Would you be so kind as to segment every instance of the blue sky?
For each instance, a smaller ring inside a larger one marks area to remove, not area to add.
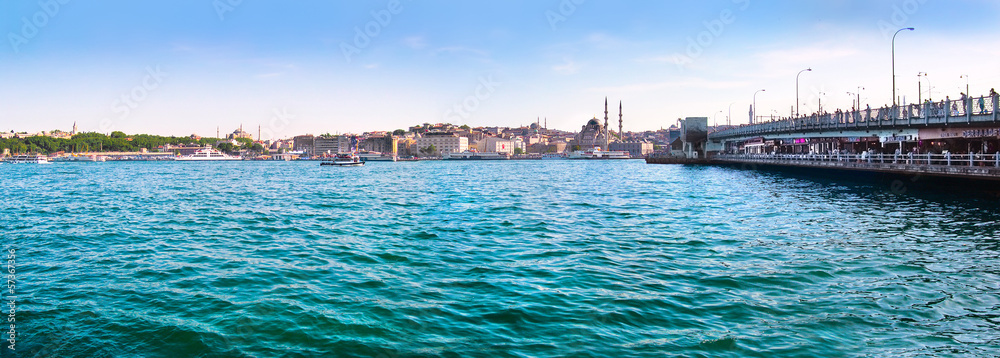
[[[860,85],[862,103],[878,106],[891,102],[891,34],[897,28],[916,27],[917,31],[900,33],[896,41],[897,94],[908,102],[917,101],[917,82],[922,81],[923,97],[957,96],[965,87],[967,73],[972,94],[983,94],[1000,85],[1000,1],[875,0],[789,1],[734,0],[690,1],[507,0],[503,1],[322,1],[198,0],[148,1],[11,0],[0,3],[0,29],[5,35],[0,47],[0,130],[34,131],[70,128],[74,120],[84,131],[214,135],[217,127],[227,133],[242,124],[247,130],[262,126],[266,137],[397,129],[424,122],[481,125],[517,126],[547,117],[549,127],[576,131],[591,116],[603,117],[603,99],[624,102],[625,130],[644,130],[670,126],[680,117],[705,116],[723,123],[732,107],[732,123],[745,123],[755,90],[767,89],[757,95],[758,114],[787,115],[796,103],[795,78],[800,69],[815,69],[800,76],[800,111],[815,111],[821,100],[825,109],[849,108]]]

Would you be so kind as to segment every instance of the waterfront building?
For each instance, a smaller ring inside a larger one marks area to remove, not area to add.
[[[313,138],[313,147],[312,154],[319,156],[327,156],[350,152],[350,142],[348,138],[345,146],[344,143],[344,136],[325,136],[321,135]]]
[[[505,153],[510,155],[514,154],[516,146],[514,140],[512,140],[494,137],[487,137],[478,143],[479,144],[477,148],[480,152],[486,152]]]
[[[445,153],[459,153],[468,150],[468,138],[459,136],[452,132],[430,132],[425,134],[417,140],[417,144],[418,150],[423,150],[426,148],[433,146],[436,150],[430,155],[439,156]]]
[[[307,156],[313,152],[314,142],[315,136],[306,134],[308,135],[303,135],[297,136],[293,138],[293,151],[305,153]]]
[[[629,152],[631,157],[636,158],[640,158],[654,152],[654,143],[643,141],[639,141],[635,142],[614,142],[609,145],[609,151],[625,151]]]

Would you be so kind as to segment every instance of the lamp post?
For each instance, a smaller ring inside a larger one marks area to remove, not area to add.
[[[795,115],[796,117],[800,116],[799,107],[799,76],[804,72],[810,72],[812,71],[811,67],[806,69],[801,71],[800,70],[796,77],[796,111]]]
[[[921,104],[923,103],[922,98],[922,84],[921,77],[923,77],[927,74],[924,72],[918,72],[918,103]]]
[[[922,72],[917,76],[921,76],[928,81],[928,101],[933,101],[932,97],[932,88],[931,83],[929,79],[928,73],[924,72]]]
[[[732,106],[736,103],[734,102],[729,105],[729,111],[727,117],[727,126],[731,126],[731,112]]]
[[[969,75],[961,75],[960,78],[964,78],[966,81],[966,89],[965,93],[967,97],[971,97],[970,93],[969,92]]]
[[[751,116],[750,120],[750,124],[753,124],[754,120],[754,118],[757,114],[756,103],[756,96],[759,92],[763,92],[767,90],[765,89],[761,89],[757,91],[756,91],[753,97],[753,104],[752,108],[753,116]]]
[[[823,112],[822,105],[822,96],[824,96],[827,94],[824,92],[819,92],[817,98],[818,96],[818,112],[822,113]]]
[[[721,110],[720,110],[714,114],[713,119],[714,127],[716,127],[716,131],[718,126],[717,119],[718,114],[723,113],[724,112]]]
[[[896,31],[893,36],[892,41],[892,84],[892,99],[893,107],[895,107],[897,103],[896,98],[896,83],[894,55],[894,43],[896,36],[900,32],[906,30],[912,31],[916,28],[910,27],[908,28],[903,28]]]

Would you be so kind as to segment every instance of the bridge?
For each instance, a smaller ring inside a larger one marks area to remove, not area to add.
[[[897,150],[903,153],[948,152],[954,153],[993,152],[1000,149],[1000,98],[994,93],[988,96],[954,99],[947,98],[943,101],[888,107],[816,114],[792,118],[784,118],[767,122],[736,127],[709,133],[705,148],[707,154],[830,153],[893,152]]]

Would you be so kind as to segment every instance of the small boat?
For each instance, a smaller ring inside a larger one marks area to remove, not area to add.
[[[332,161],[325,161],[320,163],[321,166],[335,166],[346,167],[363,166],[365,163],[359,156],[353,153],[342,153],[335,156]]]
[[[38,155],[17,155],[6,158],[5,162],[12,164],[53,164],[46,156]]]
[[[225,161],[242,160],[242,158],[228,155],[210,147],[207,147],[192,154],[175,158],[176,161]]]

